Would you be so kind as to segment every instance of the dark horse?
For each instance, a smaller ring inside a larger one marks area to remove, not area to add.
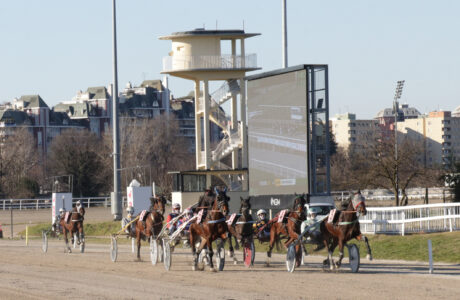
[[[323,240],[324,243],[328,250],[328,258],[322,263],[325,265],[329,264],[331,270],[335,268],[339,268],[344,255],[343,250],[345,244],[350,240],[354,238],[360,241],[363,240],[366,244],[368,254],[367,255],[368,260],[372,260],[371,248],[370,248],[367,237],[361,234],[360,230],[360,226],[358,218],[360,214],[366,215],[367,211],[365,205],[365,198],[359,193],[357,193],[348,204],[347,208],[343,211],[337,211],[331,223],[326,219],[321,223],[320,228]],[[339,246],[339,260],[335,263],[332,258],[332,254],[337,245]]]
[[[229,231],[238,239],[240,244],[244,245],[253,241],[253,236],[254,232],[253,227],[254,222],[252,217],[250,213],[251,206],[250,201],[250,197],[246,199],[240,198],[241,200],[239,214],[236,215],[233,221],[229,226]],[[234,259],[235,265],[238,261],[234,255]],[[229,240],[231,246],[231,236],[229,232]]]
[[[269,266],[270,264],[271,253],[275,243],[279,243],[282,237],[288,240],[283,244],[286,248],[293,242],[297,240],[300,233],[301,223],[306,219],[305,210],[305,205],[307,202],[304,195],[296,195],[293,206],[292,205],[292,210],[287,210],[285,215],[282,221],[278,223],[279,214],[269,221],[267,225],[271,225],[270,232],[270,240],[269,249],[267,252],[267,257],[266,266]],[[296,257],[297,255],[296,263],[299,267],[301,260],[300,261],[301,254],[301,245],[296,245]]]
[[[166,200],[164,197],[152,197],[151,200],[151,204],[150,211],[145,213],[142,220],[139,218],[136,223],[135,230],[137,246],[137,260],[141,260],[140,255],[141,239],[145,240],[152,238],[156,238],[161,231],[163,225]]]
[[[192,253],[194,257],[193,270],[197,269],[199,254],[204,247],[207,246],[209,257],[210,270],[215,272],[215,270],[212,259],[213,255],[212,242],[219,238],[224,241],[227,239],[228,227],[225,221],[229,210],[228,203],[229,198],[226,195],[225,191],[218,191],[216,188],[217,195],[210,196],[209,194],[206,196],[213,197],[212,208],[208,209],[206,219],[201,223],[192,223],[189,230],[190,240],[190,244],[192,249]],[[195,243],[197,242],[199,237],[201,237],[201,242],[197,250]],[[199,209],[207,209],[202,205],[203,201],[200,200]],[[210,201],[210,199],[206,199],[206,201]]]
[[[66,250],[70,253],[72,252],[70,247],[68,243],[68,239],[67,234],[70,232],[72,245],[74,242],[74,234],[77,234],[77,244],[84,243],[84,235],[83,224],[85,211],[82,205],[78,205],[71,210],[73,211],[68,212],[63,216],[62,216],[60,220],[60,224],[64,234],[65,242],[66,246]],[[66,220],[65,216],[66,214],[70,214]]]

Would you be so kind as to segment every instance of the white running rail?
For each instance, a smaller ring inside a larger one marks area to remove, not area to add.
[[[418,205],[397,207],[373,207],[367,208],[367,216],[361,216],[359,220],[362,233],[369,233],[400,234],[404,236],[407,233],[436,232],[460,230],[460,203],[439,203],[437,204]]]

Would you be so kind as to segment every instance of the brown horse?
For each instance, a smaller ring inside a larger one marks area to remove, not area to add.
[[[74,242],[74,234],[78,235],[77,236],[77,244],[84,243],[84,235],[83,224],[85,211],[82,205],[78,205],[72,209],[72,211],[65,213],[69,215],[66,221],[65,215],[61,217],[59,222],[63,232],[66,246],[65,250],[69,252],[68,253],[72,252],[68,242],[68,238],[67,234],[70,232],[72,245]]]
[[[271,224],[270,233],[269,249],[267,252],[267,257],[266,266],[269,266],[270,264],[271,253],[276,242],[278,244],[282,238],[286,238],[288,240],[283,244],[287,248],[290,244],[298,239],[300,233],[301,223],[306,219],[305,212],[305,205],[307,202],[304,195],[297,195],[295,199],[294,198],[294,203],[291,211],[288,210],[282,221],[283,222],[278,222],[278,213],[274,218],[269,221],[267,225],[270,226]],[[296,245],[296,265],[299,266],[301,261],[301,245]],[[264,240],[260,241],[264,243]]]
[[[337,211],[331,223],[327,219],[322,222],[320,226],[320,230],[322,235],[323,241],[328,250],[328,258],[322,263],[325,265],[329,264],[331,270],[335,268],[339,268],[344,255],[343,250],[345,244],[350,240],[354,238],[359,241],[363,240],[366,244],[368,254],[367,255],[368,260],[372,260],[371,249],[367,237],[361,234],[360,230],[360,226],[358,218],[360,214],[365,215],[367,212],[364,197],[359,193],[357,193],[348,204],[347,208],[343,211]],[[339,246],[339,258],[336,264],[332,258],[332,254],[337,245]]]
[[[213,255],[212,242],[219,238],[224,241],[227,239],[228,227],[226,222],[226,216],[229,210],[228,203],[228,198],[225,193],[225,191],[217,191],[217,195],[214,198],[212,208],[207,213],[205,221],[199,224],[197,222],[190,225],[189,233],[190,237],[190,244],[192,249],[192,253],[194,257],[193,270],[197,269],[199,254],[205,246],[207,246],[209,257],[210,270],[215,272],[216,271],[213,264]],[[201,242],[197,250],[195,244],[198,240],[201,236]]]
[[[145,213],[142,220],[140,218],[136,223],[135,230],[137,246],[137,260],[141,261],[140,255],[141,239],[144,240],[154,238],[156,238],[161,231],[163,224],[164,218],[163,214],[165,210],[165,205],[166,201],[164,197],[152,197],[150,211]]]

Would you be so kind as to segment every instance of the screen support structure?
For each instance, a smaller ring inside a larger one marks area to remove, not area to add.
[[[328,79],[328,65],[313,65],[308,67],[307,80],[308,121],[309,130],[307,139],[309,143],[309,151],[310,155],[309,160],[310,185],[309,190],[312,195],[330,195],[330,141],[329,118],[329,102]]]

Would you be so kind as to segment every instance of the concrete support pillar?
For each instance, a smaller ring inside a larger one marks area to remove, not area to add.
[[[201,159],[201,147],[202,149],[201,140],[201,116],[202,114],[199,109],[200,99],[200,81],[196,80],[195,83],[195,141],[196,147],[195,145],[196,151],[196,168],[199,169],[199,165],[202,164]]]
[[[234,132],[238,130],[238,126],[237,109],[237,97],[238,96],[234,95],[231,100],[231,124],[232,122],[231,132]],[[238,153],[239,149],[237,147],[232,153],[232,169],[237,169],[239,164],[238,159]]]
[[[242,158],[241,167],[243,168],[247,168],[248,166],[248,142],[247,131],[246,104],[246,88],[245,83],[246,85],[244,78],[240,78],[240,120],[242,145]]]
[[[204,143],[205,159],[204,163],[205,165],[205,169],[210,169],[211,165],[211,159],[210,136],[210,126],[209,117],[210,109],[209,88],[209,84],[208,80],[204,80],[203,96],[204,100],[203,124],[204,130],[203,134],[204,136]]]

